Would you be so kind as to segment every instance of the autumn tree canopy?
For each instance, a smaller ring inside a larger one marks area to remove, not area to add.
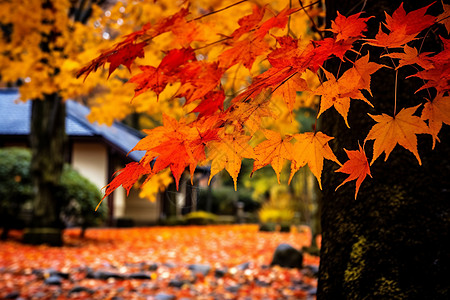
[[[211,177],[225,168],[235,182],[239,172],[242,158],[254,159],[253,172],[267,165],[271,165],[278,177],[285,163],[289,160],[291,171],[290,180],[299,169],[308,164],[320,186],[324,158],[333,161],[341,167],[336,171],[349,174],[342,184],[356,179],[355,199],[362,183],[370,172],[370,164],[381,163],[378,158],[383,154],[386,161],[394,147],[403,147],[411,152],[421,165],[420,154],[417,150],[417,135],[433,139],[433,147],[439,140],[438,134],[443,124],[450,124],[449,71],[449,40],[441,37],[441,51],[437,53],[422,52],[420,42],[424,35],[433,34],[435,28],[442,26],[449,30],[449,6],[436,3],[442,13],[438,16],[426,14],[430,5],[414,11],[406,12],[402,5],[391,15],[386,14],[385,21],[379,25],[379,32],[372,38],[364,34],[372,17],[360,12],[347,17],[339,14],[328,29],[321,31],[320,39],[305,39],[293,30],[292,24],[298,16],[307,16],[315,30],[321,30],[314,22],[314,15],[319,13],[313,3],[287,6],[278,10],[268,5],[252,5],[252,11],[238,20],[236,28],[230,32],[223,32],[215,20],[221,20],[220,14],[246,2],[242,1],[221,9],[198,12],[186,4],[177,13],[145,25],[139,30],[125,36],[122,41],[105,51],[77,73],[88,82],[90,73],[102,67],[107,67],[110,78],[121,64],[129,69],[140,58],[145,56],[145,49],[151,48],[154,40],[169,34],[173,41],[157,65],[139,65],[126,86],[134,86],[134,99],[151,92],[159,99],[163,93],[170,89],[169,101],[182,102],[186,114],[176,118],[166,113],[163,117],[163,125],[146,131],[147,136],[132,149],[147,151],[141,162],[129,164],[107,187],[106,196],[121,184],[128,190],[143,174],[149,178],[169,167],[177,183],[184,169],[188,166],[192,174],[198,164],[211,164]],[[375,123],[357,150],[344,149],[349,159],[341,163],[328,145],[334,139],[313,127],[310,132],[300,133],[282,130],[273,123],[267,126],[266,119],[280,119],[280,111],[285,111],[292,116],[298,108],[307,105],[317,108],[317,119],[328,109],[335,109],[342,117],[349,128],[347,117],[352,101],[364,101],[370,109],[379,101],[393,101],[394,111],[383,111],[366,115]],[[426,91],[422,106],[404,107],[398,102],[397,94],[387,95],[385,99],[371,99],[371,75],[381,68],[390,68],[397,76],[399,68],[414,67],[416,72],[410,76],[423,79],[423,86],[417,92]],[[327,70],[326,61],[336,56],[344,63],[351,63],[352,67],[343,72],[332,73]],[[391,65],[380,64],[370,49],[383,48],[383,56],[391,57]],[[298,93],[311,94],[310,101],[300,101]],[[245,81],[235,82],[244,78],[235,75],[243,70],[249,71]],[[358,54],[353,61],[348,58],[349,51]],[[359,55],[363,47],[369,50],[367,55]],[[369,164],[366,154],[368,148],[372,154]],[[314,95],[320,96],[318,103],[314,101]],[[331,37],[324,37],[326,32],[332,32]]]

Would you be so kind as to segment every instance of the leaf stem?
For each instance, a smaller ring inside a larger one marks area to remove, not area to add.
[[[394,117],[393,115],[394,119],[396,114],[397,100],[397,94],[398,78],[398,70],[397,68],[395,75],[395,86],[394,103]]]

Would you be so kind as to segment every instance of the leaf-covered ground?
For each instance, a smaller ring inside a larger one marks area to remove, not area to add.
[[[156,299],[160,300],[171,299],[314,299],[317,281],[313,273],[317,271],[318,258],[304,254],[304,269],[287,269],[276,266],[269,267],[275,248],[281,243],[288,243],[298,249],[309,244],[309,236],[303,233],[275,233],[259,232],[256,225],[219,225],[221,226],[161,227],[122,229],[89,229],[85,239],[78,238],[78,230],[66,230],[65,235],[66,246],[59,248],[23,245],[13,240],[20,237],[20,232],[13,232],[10,241],[0,243],[0,299]]]

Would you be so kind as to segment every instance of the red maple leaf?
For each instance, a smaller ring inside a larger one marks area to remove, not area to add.
[[[361,12],[347,17],[341,15],[338,10],[337,15],[334,21],[331,21],[332,25],[330,31],[336,34],[336,41],[338,42],[341,40],[354,40],[355,38],[359,38],[364,37],[363,32],[367,31],[367,26],[366,22],[373,17],[360,18]]]
[[[218,110],[222,111],[223,109],[223,103],[225,99],[225,95],[223,90],[219,90],[221,91],[214,91],[207,93],[203,99],[202,99],[200,103],[192,112],[196,112],[199,113],[198,118],[202,118],[202,117],[211,115],[218,111]]]
[[[336,189],[336,190],[341,186],[347,182],[357,179],[356,183],[355,200],[361,184],[368,174],[371,177],[369,164],[365,153],[362,147],[359,144],[359,150],[353,150],[351,151],[344,149],[349,159],[349,160],[344,163],[340,168],[335,171],[344,173],[349,174],[349,177],[342,182]]]
[[[140,66],[141,72],[130,79],[129,82],[136,84],[134,98],[146,91],[151,90],[155,92],[158,96],[163,91],[167,84],[178,80],[176,75],[181,71],[180,67],[187,62],[195,59],[195,55],[192,48],[184,48],[180,49],[176,49],[170,50],[162,60],[157,68],[150,66]]]

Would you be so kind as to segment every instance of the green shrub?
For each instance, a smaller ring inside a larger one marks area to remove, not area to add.
[[[95,209],[102,197],[101,193],[96,186],[68,165],[65,165],[61,179],[61,185],[56,193],[61,202],[62,200],[62,209],[61,213],[66,224],[75,225],[79,225],[85,228],[89,226],[96,226],[100,225],[102,221],[106,219],[107,213],[107,205],[100,205],[97,211]]]
[[[21,148],[7,148],[5,149],[0,149],[0,227],[10,227],[12,228],[23,227],[23,221],[21,222],[20,218],[17,218],[21,213],[23,206],[32,199],[33,194],[31,178],[29,172],[29,166],[31,158],[31,154],[28,150]]]
[[[208,189],[200,189],[198,195],[197,209],[207,211],[208,207],[207,201],[209,196],[211,201],[210,206],[211,212],[218,215],[236,215],[236,205],[237,201],[244,202],[244,212],[254,212],[258,210],[261,206],[261,204],[252,198],[251,191],[241,190],[235,191],[233,187],[227,186],[223,186],[211,190],[211,195],[208,195],[209,192]]]
[[[0,225],[5,228],[13,228],[18,226],[14,222],[21,221],[25,221],[21,217],[21,213],[26,205],[31,205],[33,196],[33,190],[30,169],[31,154],[29,150],[24,148],[1,148],[0,153]],[[102,196],[100,192],[95,185],[75,171],[69,165],[65,165],[61,180],[61,185],[57,188],[56,193],[61,202],[61,216],[65,223],[71,225],[79,225],[84,229],[89,226],[99,225],[107,216],[107,205],[100,205],[98,212],[94,211]]]

